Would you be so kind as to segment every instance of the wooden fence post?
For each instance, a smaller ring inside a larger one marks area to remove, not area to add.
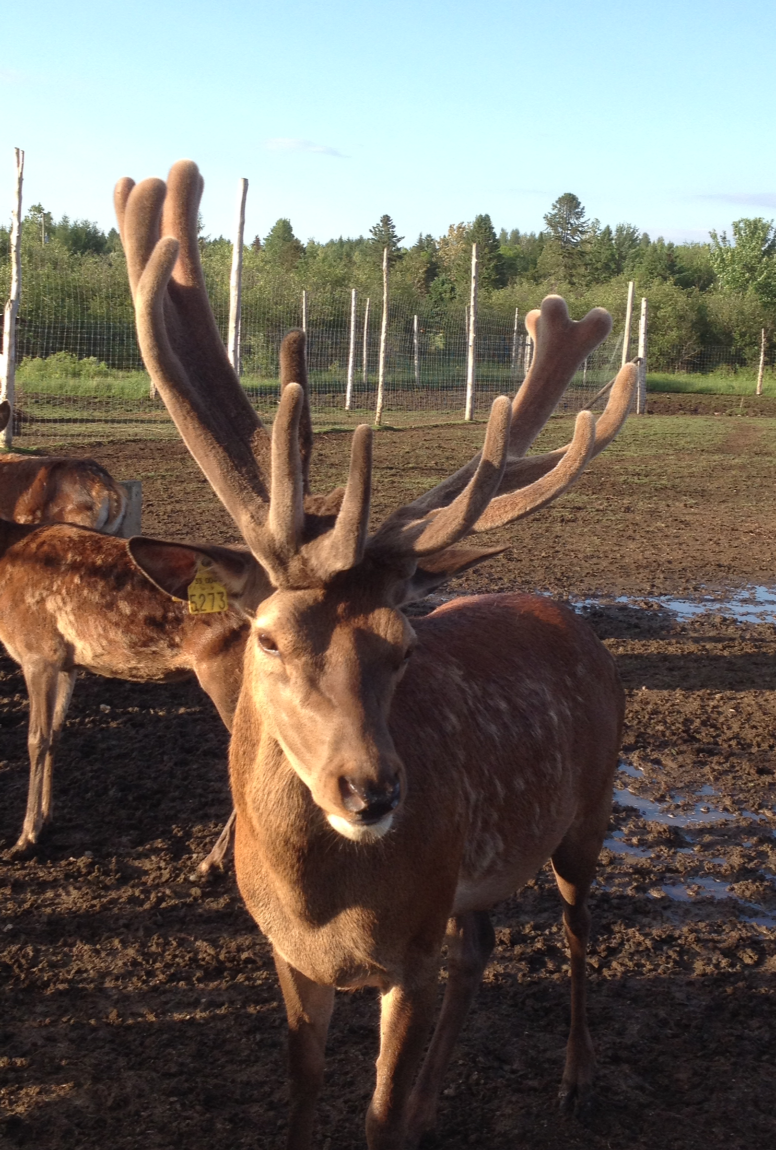
[[[368,341],[369,319],[370,298],[368,297],[366,300],[364,319],[363,338],[363,372],[362,377],[364,387],[368,382]]]
[[[413,340],[414,368],[415,386],[419,389],[420,382],[419,347],[418,315],[415,314],[413,320]]]
[[[765,331],[764,327],[761,331],[760,356],[756,389],[756,395],[763,395],[763,383],[765,360],[765,352],[766,340]]]
[[[349,348],[345,410],[349,411],[351,404],[353,384],[355,349],[356,309],[357,292],[355,288],[351,288],[351,295],[350,331],[349,336]]]
[[[634,281],[629,281],[628,286],[626,315],[621,360],[622,366],[628,362],[631,334],[631,325],[633,312],[635,289]]]
[[[512,375],[514,375],[514,371],[517,363],[518,343],[519,339],[518,332],[519,308],[515,307],[514,319],[511,362],[512,368]]]
[[[8,403],[10,410],[8,421],[2,433],[1,443],[4,448],[10,449],[13,436],[15,393],[16,329],[21,292],[21,230],[22,194],[24,163],[24,151],[15,147],[16,186],[10,237],[11,276],[10,294],[4,308],[3,323],[3,353],[0,362],[0,400]]]
[[[307,334],[307,291],[303,288],[302,295],[302,324],[301,324],[303,332]]]
[[[524,341],[523,364],[523,373],[525,378],[530,370],[532,358],[533,358],[533,341],[531,336],[527,333]]]
[[[639,359],[638,370],[637,404],[636,411],[638,415],[645,414],[647,402],[647,298],[642,298],[641,303],[639,327],[638,354]]]
[[[386,342],[388,315],[388,250],[386,246],[383,253],[382,274],[383,284],[382,317],[379,356],[379,365],[377,399],[375,417],[375,425],[380,426],[383,408]]]
[[[467,372],[466,392],[465,421],[473,421],[474,415],[475,399],[474,395],[475,385],[475,346],[476,324],[477,276],[477,243],[472,243],[471,280],[468,325]]]
[[[235,372],[239,376],[241,372],[240,351],[242,271],[244,235],[245,211],[248,181],[245,177],[239,180],[236,226],[230,277],[230,294],[227,345],[228,357]],[[151,384],[151,395],[154,394]]]

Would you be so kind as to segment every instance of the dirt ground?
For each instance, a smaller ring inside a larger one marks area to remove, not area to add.
[[[617,443],[593,463],[574,490],[533,519],[496,533],[510,549],[450,588],[450,592],[534,588],[577,601],[602,596],[586,613],[617,660],[629,699],[618,796],[595,887],[588,1009],[599,1065],[594,1108],[584,1124],[559,1116],[556,1101],[568,1026],[568,971],[554,883],[546,872],[495,911],[497,947],[453,1060],[442,1101],[438,1147],[549,1150],[692,1150],[703,1147],[763,1150],[774,1147],[773,914],[774,627],[733,619],[730,606],[680,622],[661,596],[729,595],[744,586],[773,584],[773,421],[761,411],[739,421],[727,414],[631,419]],[[207,850],[230,810],[225,761],[227,736],[212,706],[194,683],[142,686],[81,675],[55,767],[56,827],[34,860],[0,862],[0,1146],[52,1150],[209,1150],[281,1146],[286,1112],[284,1014],[268,948],[239,899],[232,871],[204,885],[193,880],[194,862]],[[143,479],[145,533],[172,538],[234,540],[236,532],[179,442],[88,443],[67,453],[93,455],[118,477]],[[377,998],[364,991],[338,998],[315,1145],[325,1150],[360,1150],[377,1040]],[[471,455],[483,429],[468,425],[379,434],[375,456],[376,516],[433,483]],[[0,849],[8,850],[20,831],[27,783],[25,688],[17,667],[2,655],[0,672]],[[314,465],[321,489],[343,481],[349,437],[335,433],[318,437]],[[560,420],[551,441],[567,438],[568,424]]]

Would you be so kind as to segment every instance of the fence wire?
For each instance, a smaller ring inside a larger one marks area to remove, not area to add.
[[[17,340],[15,435],[85,438],[111,428],[113,434],[172,437],[176,433],[160,397],[152,396],[137,344],[133,311],[123,255],[53,261],[39,256],[26,259]],[[465,409],[468,332],[468,308],[454,301],[439,305],[392,298],[389,309],[385,361],[384,422],[419,424],[460,419]],[[373,419],[378,385],[381,318],[381,295],[357,297],[354,338],[354,365],[350,406],[346,408],[351,324],[351,291],[346,289],[306,294],[309,379],[315,425],[348,426]],[[240,345],[241,381],[252,403],[266,420],[273,414],[278,399],[278,347],[287,330],[304,322],[302,292],[276,290],[251,274],[244,281]],[[474,406],[476,418],[485,418],[496,395],[514,395],[523,379],[530,350],[522,314],[480,306],[476,319]],[[572,412],[586,405],[620,368],[622,335],[616,332],[579,367],[559,407]],[[736,370],[749,364],[738,350],[681,348],[659,369],[674,371]],[[222,336],[227,337],[229,296],[227,275],[205,267],[208,294]],[[632,332],[631,355],[636,347],[637,333]]]

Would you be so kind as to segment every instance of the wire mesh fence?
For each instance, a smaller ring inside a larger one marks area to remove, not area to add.
[[[124,258],[121,254],[58,261],[31,253],[25,261],[17,340],[15,435],[82,438],[105,433],[167,437],[176,434],[164,405],[151,391],[138,348]],[[244,281],[240,343],[241,380],[249,397],[264,419],[273,414],[279,395],[277,351],[285,331],[306,321],[310,388],[315,425],[348,426],[374,418],[378,383],[381,322],[381,293],[356,298],[350,404],[347,400],[352,324],[351,289],[311,291],[304,299],[300,290],[282,290],[250,275]],[[386,342],[383,422],[421,424],[461,419],[465,410],[468,331],[468,309],[458,301],[436,304],[393,298],[390,302]],[[480,305],[476,322],[475,418],[484,419],[495,395],[514,395],[524,377],[530,352],[522,312]],[[622,333],[615,333],[580,366],[560,405],[563,412],[585,406],[620,369]],[[672,372],[736,371],[752,367],[746,354],[736,348],[678,348],[655,368]],[[228,276],[206,265],[207,291],[223,338],[227,337],[229,298]],[[631,349],[635,353],[637,332],[632,331]]]

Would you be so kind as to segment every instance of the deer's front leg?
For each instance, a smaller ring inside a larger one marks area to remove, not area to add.
[[[394,986],[381,997],[381,1040],[377,1068],[376,1086],[366,1118],[366,1135],[370,1150],[400,1150],[405,1145],[407,1104],[420,1059],[430,1031],[437,994],[438,957],[405,986]]]
[[[290,1102],[287,1150],[310,1150],[317,1097],[323,1081],[325,1043],[334,1003],[334,988],[322,986],[312,981],[291,965],[274,949],[274,959],[284,998],[288,1022],[288,1039]]]

